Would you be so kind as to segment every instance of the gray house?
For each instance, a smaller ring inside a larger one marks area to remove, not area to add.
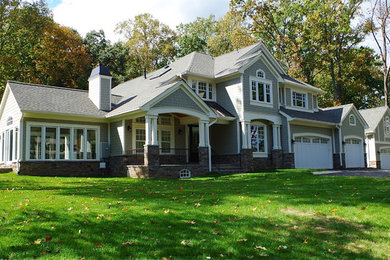
[[[378,107],[359,111],[369,125],[365,132],[366,136],[366,143],[367,163],[368,167],[386,169],[390,169],[390,111],[388,107]]]
[[[100,65],[91,72],[88,91],[8,81],[0,108],[0,158],[3,165],[12,166],[19,174],[42,175],[66,175],[89,176],[105,174],[113,176],[154,177],[178,177],[199,176],[211,171],[247,171],[270,168],[320,168],[365,167],[364,129],[369,126],[353,105],[348,105],[323,109],[318,108],[318,96],[325,92],[288,76],[263,43],[255,44],[218,57],[194,52],[161,69],[111,88],[111,75],[108,69]]]

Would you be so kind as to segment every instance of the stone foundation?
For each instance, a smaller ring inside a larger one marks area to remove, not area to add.
[[[381,162],[379,161],[370,161],[369,164],[369,166],[367,167],[371,168],[375,168],[380,169],[381,167]]]
[[[294,169],[295,167],[295,160],[294,153],[284,153],[283,155],[283,159],[282,168],[289,169]]]
[[[20,175],[45,176],[84,177],[101,177],[107,175],[107,169],[100,169],[100,161],[79,161],[81,162],[75,161],[25,161],[20,163],[20,167],[18,173]]]
[[[336,169],[345,169],[345,154],[343,153],[341,154],[342,162],[342,166],[340,163],[340,155],[338,152],[337,154],[333,154],[333,168]]]
[[[199,164],[200,166],[204,166],[208,167],[208,160],[209,156],[208,151],[208,147],[200,147],[198,148],[199,158]]]
[[[229,164],[231,165],[240,166],[241,162],[241,158],[240,154],[227,154],[225,155],[212,155],[212,164]]]
[[[253,160],[253,164],[252,162],[253,167],[252,171],[255,170],[255,171],[260,170],[271,169],[273,168],[272,163],[272,159],[270,157],[272,156],[267,156],[269,157],[254,157]]]
[[[240,156],[241,162],[241,166],[244,171],[247,172],[253,171],[254,167],[253,166],[254,161],[253,158],[253,153],[251,149],[242,149],[241,152]]]
[[[191,171],[191,177],[197,177],[206,175],[208,172],[208,167],[197,165],[164,165],[156,167],[152,166],[140,165],[128,165],[128,171],[127,176],[134,178],[152,178],[150,179],[159,178],[180,178],[179,172],[183,169],[187,169]]]
[[[157,145],[145,145],[144,148],[144,165],[153,166],[159,166],[160,162],[159,161],[159,146]]]
[[[283,155],[282,150],[272,150],[271,155],[272,164],[272,168],[276,169],[278,168],[282,168],[283,166]]]

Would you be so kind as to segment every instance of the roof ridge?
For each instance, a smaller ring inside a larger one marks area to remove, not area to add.
[[[10,80],[6,83],[13,83],[21,85],[26,85],[30,86],[43,87],[56,89],[60,89],[67,90],[83,92],[87,92],[87,90],[78,89],[66,87],[62,87],[56,86],[47,85],[31,83],[15,81],[10,81]]]
[[[214,57],[217,58],[222,57],[230,54],[234,52],[238,52],[238,51],[249,47],[251,46],[255,47],[254,46],[259,44],[260,42],[260,41],[258,42],[253,44],[237,49],[234,50],[230,52]]]

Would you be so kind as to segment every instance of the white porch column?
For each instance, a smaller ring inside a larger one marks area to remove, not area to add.
[[[280,125],[274,124],[272,125],[273,131],[273,149],[276,150],[276,149],[280,149]]]
[[[207,122],[208,121],[200,120],[199,121],[199,147],[205,147],[206,145],[205,134],[205,130]]]
[[[251,141],[250,126],[250,122],[248,121],[241,121],[241,125],[242,143],[242,149],[247,149],[251,148]]]
[[[152,121],[150,116],[148,115],[146,115],[145,118],[145,145],[151,145],[152,143]]]
[[[281,142],[281,128],[280,124],[277,128],[277,132],[278,140],[277,138],[278,142],[278,149],[282,149]]]
[[[158,145],[157,132],[158,131],[157,128],[157,116],[150,116],[151,121],[152,125],[152,129],[151,130],[152,134],[151,139],[152,137],[151,144],[154,145]]]

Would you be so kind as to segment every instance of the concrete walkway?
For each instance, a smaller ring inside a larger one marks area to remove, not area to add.
[[[340,176],[361,177],[386,178],[390,178],[390,170],[385,170],[369,168],[370,169],[355,169],[341,170],[337,170],[321,171],[313,172],[314,175],[319,175]]]

